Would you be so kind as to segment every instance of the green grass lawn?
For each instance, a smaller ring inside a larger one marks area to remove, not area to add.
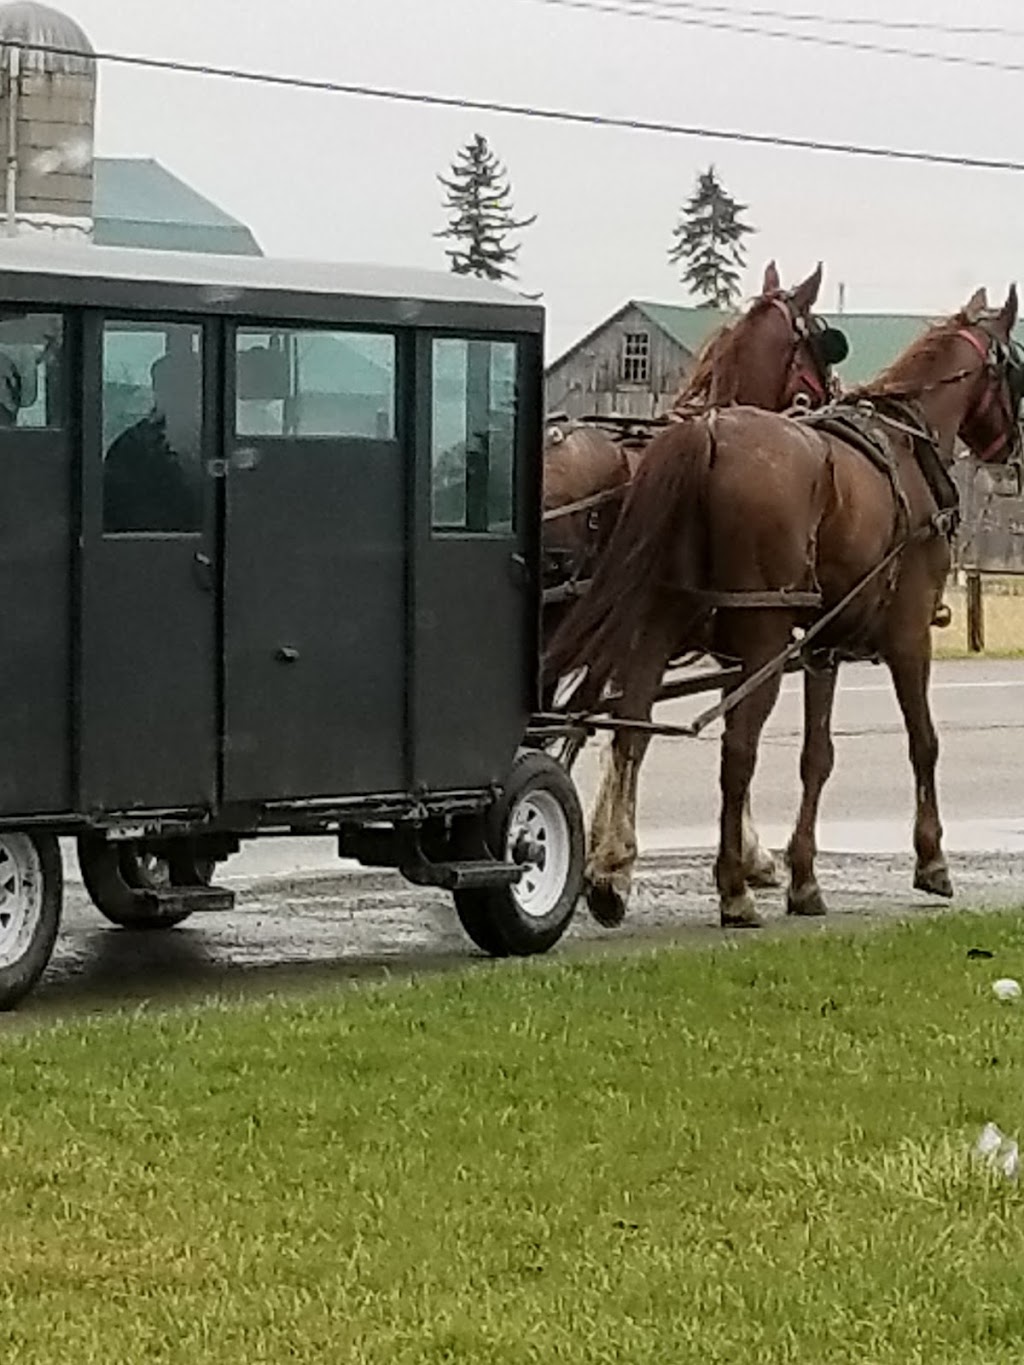
[[[988,1365],[1024,1360],[1024,1194],[974,1164],[968,1150],[987,1119],[1013,1134],[1024,1124],[1024,1005],[998,1005],[989,988],[997,975],[1024,976],[1024,926],[1013,916],[966,915],[849,937],[830,935],[588,962],[515,964],[419,982],[337,990],[308,1000],[126,1016],[6,1034],[0,1088],[0,1358],[4,1365],[233,1362],[629,1362]],[[993,960],[969,960],[974,945],[994,951]]]

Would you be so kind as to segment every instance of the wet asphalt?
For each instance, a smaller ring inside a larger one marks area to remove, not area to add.
[[[446,895],[409,887],[393,874],[367,872],[337,862],[331,840],[259,840],[226,864],[219,880],[237,891],[237,908],[229,914],[199,916],[169,933],[130,933],[108,926],[83,895],[71,849],[66,854],[67,890],[63,928],[50,970],[16,1017],[32,1020],[129,1006],[300,992],[350,981],[441,970],[503,970],[482,957],[465,939]],[[783,891],[760,892],[760,902],[780,933],[820,932],[945,911],[946,906],[912,891],[910,837],[913,789],[902,725],[885,672],[865,666],[845,670],[836,712],[836,770],[823,802],[818,871],[833,914],[823,926],[785,923]],[[942,746],[938,778],[957,903],[981,909],[1024,906],[1024,662],[968,662],[937,665],[931,694]],[[721,941],[711,870],[717,808],[717,734],[697,740],[659,740],[651,748],[641,787],[640,832],[643,854],[629,919],[619,931],[601,931],[581,909],[557,954],[630,951],[669,942],[700,944]],[[797,774],[802,718],[799,678],[789,678],[766,733],[754,789],[754,818],[770,847],[783,847],[798,800]],[[581,759],[576,775],[584,801],[592,799],[599,770],[600,742]],[[658,714],[669,720],[687,719],[709,703],[705,698],[666,705]]]

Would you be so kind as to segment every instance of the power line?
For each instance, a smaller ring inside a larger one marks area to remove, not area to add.
[[[865,40],[827,36],[766,27],[755,24],[709,18],[682,12],[682,6],[669,7],[665,0],[639,0],[634,4],[626,4],[619,0],[534,0],[535,3],[651,21],[672,23],[702,30],[728,32],[821,47],[905,58],[957,66],[1018,73],[1024,71],[1024,62],[1007,62],[1002,60],[929,50],[913,49]]]
[[[659,0],[659,7],[729,17],[779,20],[787,23],[874,29],[897,32],[926,32],[955,36],[1024,38],[1024,29],[997,25],[975,24],[949,24],[926,20],[875,18],[857,15],[830,16],[819,12],[797,12],[780,9],[697,2],[699,0]]]
[[[906,162],[975,169],[1024,172],[1024,161],[963,155],[723,129],[538,106],[400,90],[395,89],[112,52],[94,52],[94,60],[129,67],[226,79],[274,87],[338,94],[395,103],[522,117],[550,123],[652,133],[679,137]],[[6,42],[8,47],[24,47],[32,51],[82,58],[81,51],[55,45]]]

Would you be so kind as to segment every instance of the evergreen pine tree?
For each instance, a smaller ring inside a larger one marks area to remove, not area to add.
[[[746,251],[743,239],[755,230],[740,218],[748,206],[736,202],[724,189],[712,165],[698,177],[697,186],[673,232],[673,243],[668,253],[671,264],[684,264],[681,279],[699,299],[702,307],[728,308],[740,295],[740,269],[745,265]]]
[[[457,155],[448,178],[437,176],[446,193],[444,206],[448,216],[448,227],[434,236],[455,241],[455,246],[447,252],[453,273],[498,281],[516,278],[512,269],[521,246],[508,243],[508,234],[530,226],[536,221],[536,215],[520,220],[514,217],[511,187],[504,167],[497,158],[483,135],[477,134]]]

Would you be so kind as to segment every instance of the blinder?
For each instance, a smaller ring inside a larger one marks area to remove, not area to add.
[[[849,351],[848,341],[844,333],[813,314],[802,314],[795,311],[791,295],[780,295],[776,301],[790,321],[794,336],[794,343],[792,363],[795,371],[789,397],[798,402],[807,396],[793,393],[792,388],[798,388],[801,382],[809,386],[821,402],[827,401],[830,388],[831,369],[847,358]],[[810,370],[799,368],[799,350],[801,343],[805,346],[812,366]]]
[[[827,368],[841,364],[849,356],[849,343],[845,333],[839,329],[829,325],[819,318],[814,318],[811,322],[809,342],[819,362]]]

